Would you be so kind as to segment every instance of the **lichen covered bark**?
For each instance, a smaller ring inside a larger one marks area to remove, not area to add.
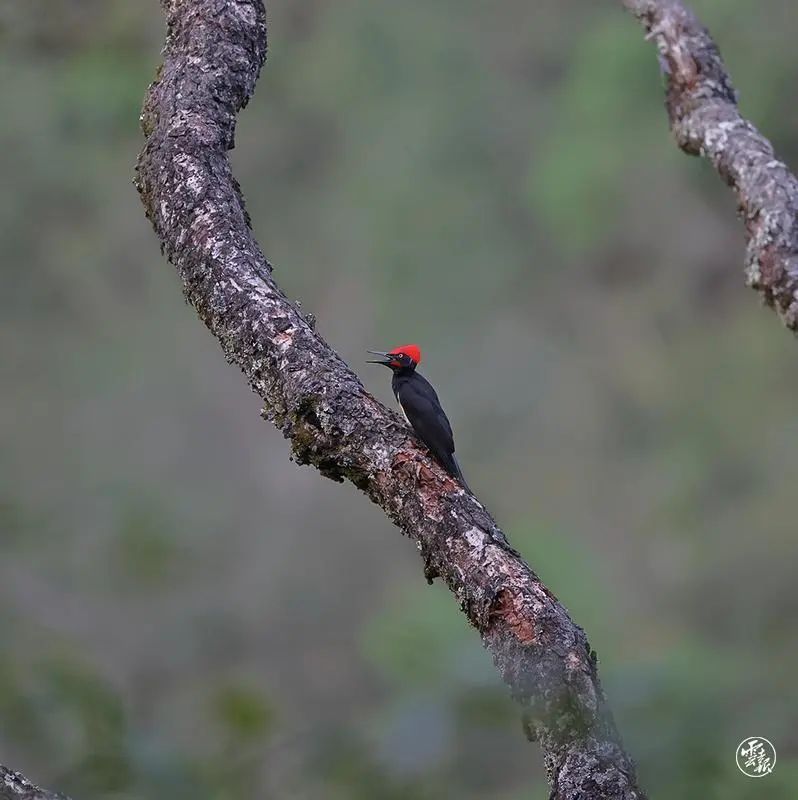
[[[30,783],[21,773],[13,771],[0,764],[0,800],[70,800],[65,795],[44,790]]]
[[[289,439],[296,461],[314,466],[331,479],[351,481],[385,512],[422,552],[427,579],[442,578],[481,637],[516,700],[523,708],[528,730],[542,745],[554,797],[561,800],[642,799],[633,764],[622,748],[598,679],[596,659],[582,630],[510,545],[486,509],[430,459],[395,413],[380,404],[274,283],[271,268],[253,237],[240,191],[226,154],[233,145],[236,115],[252,94],[266,51],[265,10],[261,0],[164,0],[168,29],[163,66],[148,92],[141,119],[146,141],[137,166],[137,183],[146,211],[167,256],[180,275],[186,297],[219,342],[228,360],[238,365],[264,404],[264,415]]]
[[[671,127],[680,148],[690,154],[706,157],[724,180],[736,192],[747,239],[745,270],[747,284],[760,292],[766,303],[777,311],[790,330],[798,330],[798,181],[785,164],[776,158],[772,145],[738,110],[736,94],[716,44],[692,12],[679,0],[624,0],[624,5],[640,20],[658,48],[661,66],[666,82],[666,105]]]

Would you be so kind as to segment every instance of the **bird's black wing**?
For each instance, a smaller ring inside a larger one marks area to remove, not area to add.
[[[410,379],[402,382],[397,388],[397,397],[405,415],[416,433],[445,467],[450,470],[451,456],[455,449],[452,431],[449,421],[431,384],[422,376],[417,373]]]

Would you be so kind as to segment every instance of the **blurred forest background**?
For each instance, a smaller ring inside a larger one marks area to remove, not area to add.
[[[798,797],[795,468],[798,439],[796,343],[742,283],[743,238],[733,198],[706,164],[678,153],[668,134],[655,51],[616,1],[286,0],[270,3],[269,62],[240,124],[233,160],[259,238],[283,288],[319,318],[319,329],[379,397],[392,403],[387,372],[364,365],[365,351],[417,340],[454,425],[464,472],[512,539],[589,633],[620,728],[652,798],[719,800]],[[486,653],[443,587],[427,587],[416,550],[353,487],[334,484],[288,461],[288,444],[258,417],[259,404],[181,297],[176,271],[164,262],[132,184],[141,100],[158,64],[164,29],[157,0],[11,0],[0,5],[0,123],[2,282],[0,299],[0,761],[77,798],[417,800],[547,797],[539,751],[523,739],[520,722]],[[694,5],[719,41],[747,113],[773,140],[781,157],[798,167],[798,16],[788,0],[702,0]],[[745,779],[734,764],[735,745],[751,734],[768,736],[778,748],[778,767],[763,781]]]

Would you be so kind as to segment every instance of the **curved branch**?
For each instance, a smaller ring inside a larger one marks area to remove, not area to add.
[[[0,800],[70,800],[65,795],[42,789],[29,782],[21,773],[12,771],[0,764]]]
[[[220,343],[227,358],[241,368],[253,390],[265,401],[264,415],[285,434],[299,463],[312,464],[332,480],[349,480],[381,508],[421,550],[427,578],[441,577],[458,599],[470,622],[478,629],[503,678],[523,708],[529,731],[542,745],[555,799],[641,798],[632,761],[623,750],[599,682],[595,657],[582,630],[508,543],[489,513],[428,457],[399,418],[367,393],[355,374],[325,342],[272,280],[272,270],[252,235],[240,191],[226,154],[233,144],[236,115],[250,97],[266,54],[265,10],[261,0],[162,0],[169,23],[162,70],[146,96],[141,122],[147,140],[137,165],[137,184],[143,204],[167,255],[182,277],[186,297]]]
[[[747,238],[745,269],[747,284],[760,292],[767,304],[776,310],[788,328],[798,332],[798,181],[785,164],[776,158],[771,144],[738,110],[737,97],[716,44],[692,12],[679,0],[624,0],[624,4],[641,22],[658,47],[661,67],[666,81],[666,105],[671,127],[680,148],[689,154],[705,156],[737,195]]]

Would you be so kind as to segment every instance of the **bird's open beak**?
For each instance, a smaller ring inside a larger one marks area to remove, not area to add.
[[[377,351],[372,351],[368,350],[367,352],[374,355],[380,356],[382,360],[369,360],[365,363],[371,363],[380,364],[386,366],[390,366],[393,360],[392,356],[388,353]]]

